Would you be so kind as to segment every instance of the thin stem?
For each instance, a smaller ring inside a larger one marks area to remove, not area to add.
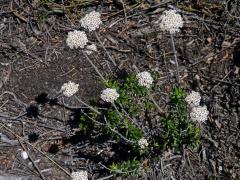
[[[158,110],[161,114],[164,114],[164,112],[162,108],[160,108],[160,107],[157,103],[153,97],[151,93],[149,93],[150,95],[149,96],[151,100],[154,104]]]
[[[83,111],[81,112],[94,122],[100,124],[98,125],[107,126],[108,129],[119,136],[124,140],[129,143],[134,144],[135,142],[134,141],[130,140],[125,137],[120,133],[116,130],[112,128],[110,124],[107,120],[105,116],[104,117],[105,124],[98,121],[89,116],[85,113]]]
[[[102,126],[107,126],[107,125],[96,120],[89,116],[88,117],[88,113],[87,115],[84,111],[81,110],[81,111],[83,114],[94,122]]]
[[[88,62],[90,63],[97,73],[101,78],[104,82],[105,84],[107,82],[105,78],[103,76],[98,69],[91,60],[88,56],[84,51],[82,51],[84,56],[85,56]]]
[[[178,86],[180,83],[180,77],[179,70],[179,66],[177,58],[177,54],[174,41],[173,34],[170,33],[171,40],[172,50],[173,48],[174,58],[175,62],[177,71],[177,76],[176,77]]]
[[[140,128],[138,124],[137,121],[133,120],[130,116],[125,110],[121,104],[119,104],[124,114],[125,113],[127,117],[127,118],[139,128],[141,129],[141,126]],[[124,118],[123,114],[119,111],[115,103],[112,103],[113,106],[121,118],[124,119]],[[144,133],[145,133],[145,132],[143,129]]]
[[[111,56],[109,53],[100,39],[97,33],[95,31],[95,35],[100,44],[106,53],[109,59],[110,59],[114,66],[116,66],[117,65],[115,61]]]
[[[112,104],[115,109],[120,117],[123,119],[124,119],[123,115],[121,114],[114,102]]]
[[[97,179],[98,180],[103,180],[110,179],[115,175],[111,175]]]
[[[141,128],[137,122],[138,121],[134,118],[131,118],[129,114],[123,107],[121,103],[118,103],[123,112],[123,114],[124,112],[130,121],[131,119],[132,123],[134,123],[137,127]],[[144,133],[145,133],[145,132],[144,131]]]
[[[168,65],[166,61],[165,54],[164,52],[163,56],[164,62],[166,69],[166,74],[168,82],[170,82],[170,78],[169,73],[170,75]]]
[[[117,134],[119,136],[124,140],[129,143],[134,144],[137,142],[130,140],[125,137],[120,133],[116,130],[112,128],[110,124],[108,122],[105,116],[104,115],[104,119],[108,128],[113,132]]]
[[[100,115],[101,113],[95,108],[90,105],[89,105],[80,99],[76,96],[74,96],[76,100],[84,105],[93,111]]]
[[[37,165],[32,157],[23,144],[19,138],[18,140],[19,142],[25,152],[27,152],[27,154],[33,165],[39,174],[42,180],[46,180],[46,179],[43,174],[42,172]]]

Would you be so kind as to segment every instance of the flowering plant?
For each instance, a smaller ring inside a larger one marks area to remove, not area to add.
[[[113,163],[110,169],[113,172],[127,174],[129,170],[136,171],[141,167],[140,162],[144,156],[151,156],[151,150],[157,150],[178,149],[184,146],[197,147],[200,142],[201,130],[196,122],[203,122],[207,120],[208,112],[206,106],[200,106],[201,97],[199,93],[194,91],[187,95],[184,90],[180,86],[180,79],[177,55],[173,38],[173,34],[180,31],[183,26],[183,18],[174,10],[167,10],[159,19],[159,26],[162,31],[168,31],[170,34],[177,70],[177,76],[178,86],[174,87],[170,96],[170,105],[166,107],[164,114],[159,106],[151,94],[155,87],[154,78],[150,72],[146,71],[141,72],[137,69],[138,74],[127,74],[124,79],[106,78],[100,72],[88,56],[97,51],[97,46],[94,44],[88,45],[88,40],[85,32],[81,31],[76,31],[69,32],[66,42],[71,49],[80,48],[84,49],[83,54],[101,78],[106,87],[99,93],[100,101],[90,105],[88,111],[82,111],[79,123],[80,132],[91,135],[95,133],[105,135],[116,143],[127,145],[129,149],[127,150],[134,154],[134,157],[129,157],[127,161],[122,162],[118,164]],[[102,23],[99,12],[92,11],[80,20],[81,26],[91,32],[99,28]],[[69,98],[78,91],[78,84],[70,82],[64,84],[61,89],[62,93]],[[95,32],[96,37],[112,62],[116,65],[97,35]],[[74,173],[74,177],[83,176],[81,173]],[[155,125],[153,121],[159,122]],[[161,133],[158,132],[161,128]],[[83,177],[86,178],[87,174]]]
[[[166,10],[168,11],[164,11],[163,15],[160,16],[159,21],[160,21],[159,26],[162,31],[167,31],[171,33],[171,34],[175,34],[175,33],[180,31],[180,27],[181,29],[183,26],[183,20],[180,14],[177,13],[176,10]]]
[[[87,44],[88,43],[88,39],[86,33],[83,31],[73,30],[75,31],[72,31],[68,32],[68,35],[66,41],[67,45],[72,49],[77,48],[81,47],[79,48],[84,48]]]
[[[95,31],[102,23],[102,21],[100,17],[101,16],[99,12],[93,11],[92,11],[80,20],[81,26],[90,31]]]

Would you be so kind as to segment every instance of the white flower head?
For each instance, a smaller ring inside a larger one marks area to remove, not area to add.
[[[88,14],[87,14],[80,20],[81,26],[90,31],[95,31],[102,23],[101,18],[101,14],[99,12],[93,11],[91,12]]]
[[[138,82],[140,86],[144,86],[148,88],[150,88],[151,84],[152,86],[153,80],[153,79],[150,73],[146,71],[139,73],[137,75]]]
[[[138,145],[139,145],[141,149],[146,149],[144,148],[148,147],[149,143],[148,145],[147,139],[143,138],[142,138],[138,140]]]
[[[80,170],[82,171],[72,172],[71,175],[71,179],[74,180],[88,180],[88,175],[87,171]]]
[[[61,88],[61,90],[63,94],[64,95],[68,97],[70,97],[76,93],[79,89],[79,84],[77,84],[73,82],[69,81],[68,83],[64,83]]]
[[[84,46],[86,46],[88,42],[88,39],[86,33],[83,31],[74,30],[75,31],[73,31],[68,32],[68,35],[66,41],[67,45],[72,49],[77,48],[81,47],[79,48],[84,48]]]
[[[188,95],[187,96],[185,99],[185,100],[190,107],[192,107],[199,106],[201,99],[200,93],[198,92],[193,91]]]
[[[199,123],[204,122],[208,119],[209,111],[208,111],[206,106],[196,106],[198,107],[193,107],[190,113],[190,117],[192,121],[199,122]]]
[[[112,103],[116,100],[118,99],[119,95],[117,91],[116,90],[116,89],[107,88],[103,90],[100,97],[101,97],[102,100],[106,102]]]
[[[161,30],[163,31],[167,31],[171,33],[172,34],[173,34],[180,31],[180,27],[181,29],[183,26],[184,21],[183,20],[182,16],[179,14],[177,14],[176,10],[168,10],[163,12],[163,16],[162,14],[159,19],[160,23],[159,25]]]
[[[97,46],[94,44],[90,44],[92,45],[89,45],[85,48],[88,49],[84,51],[87,53],[87,55],[91,55],[92,53],[97,51]]]

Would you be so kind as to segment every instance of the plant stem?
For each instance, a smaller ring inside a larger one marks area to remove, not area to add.
[[[160,114],[164,114],[164,112],[157,103],[152,95],[150,91],[149,90],[149,95],[150,99],[154,104],[160,113]],[[136,73],[139,73],[140,72],[136,65],[134,63],[133,68],[134,68]]]
[[[105,116],[104,115],[104,119],[107,126],[111,131],[115,133],[122,138],[122,139],[131,144],[135,144],[137,142],[128,139],[125,137],[120,133],[116,130],[112,128],[110,124],[108,122]]]
[[[101,113],[95,108],[90,105],[89,105],[80,99],[76,96],[75,97],[74,95],[75,99],[77,99],[77,101],[81,103],[93,111],[100,115]]]
[[[94,64],[92,61],[84,51],[82,51],[83,54],[86,58],[89,63],[90,63],[97,73],[101,78],[104,82],[105,84],[107,82],[105,78],[103,76],[98,69]]]
[[[99,37],[97,33],[95,31],[95,35],[100,44],[106,53],[108,57],[115,67],[117,66],[115,65],[117,65],[115,61],[111,56],[102,42]]]
[[[179,66],[177,58],[177,54],[174,41],[173,34],[170,33],[171,41],[171,43],[174,55],[175,65],[176,63],[177,75],[176,77],[177,81],[177,85],[181,84],[180,83],[180,77],[179,70]]]

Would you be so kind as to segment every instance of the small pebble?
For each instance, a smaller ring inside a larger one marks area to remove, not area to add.
[[[26,151],[21,151],[21,156],[23,160],[24,160],[28,159],[28,155]]]

